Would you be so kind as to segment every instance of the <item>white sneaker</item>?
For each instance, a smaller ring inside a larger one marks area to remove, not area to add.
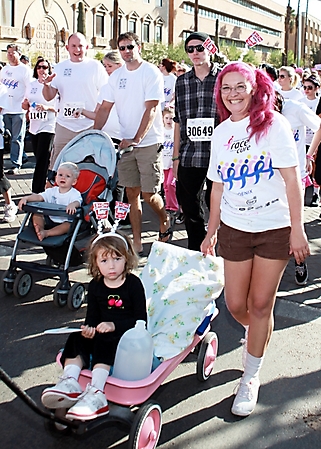
[[[80,396],[78,402],[72,407],[67,411],[66,418],[69,419],[74,419],[84,421],[90,420],[105,415],[109,413],[109,409],[107,400],[103,392],[99,390],[93,386],[88,384],[86,389],[84,393]]]
[[[11,204],[5,204],[4,207],[4,216],[3,221],[9,223],[14,221],[16,217],[17,211],[18,213],[18,208],[14,202],[9,203]]]
[[[69,408],[77,402],[78,398],[82,393],[82,390],[79,384],[74,378],[70,377],[61,377],[61,379],[55,386],[46,388],[42,393],[41,400],[43,404],[46,408],[54,409],[61,408]]]
[[[231,411],[234,415],[241,416],[246,416],[250,415],[253,411],[256,405],[258,397],[258,393],[260,385],[259,379],[253,378],[249,383],[245,383],[242,378],[238,387],[238,390],[232,406]]]

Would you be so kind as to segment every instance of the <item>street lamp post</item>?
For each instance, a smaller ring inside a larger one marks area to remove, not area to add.
[[[285,24],[285,34],[284,53],[282,59],[282,65],[283,65],[287,66],[288,62],[288,58],[289,38],[289,28],[291,12],[290,0],[288,0],[288,3],[286,11]]]
[[[301,48],[300,29],[301,29],[299,17],[300,13],[300,0],[298,0],[297,12],[296,19],[296,30],[295,49],[295,54],[297,66],[301,65],[300,64],[300,52]]]
[[[198,16],[199,8],[199,4],[198,0],[195,0],[194,7],[194,30],[195,32],[198,31]]]

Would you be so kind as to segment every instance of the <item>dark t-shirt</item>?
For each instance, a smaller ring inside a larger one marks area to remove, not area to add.
[[[115,335],[121,335],[129,329],[134,327],[137,320],[143,320],[147,322],[146,300],[144,288],[139,278],[133,274],[127,274],[124,282],[120,287],[114,288],[110,288],[105,285],[102,277],[98,282],[93,280],[89,283],[88,292],[88,304],[85,324],[95,327],[102,322],[113,322],[115,325]]]

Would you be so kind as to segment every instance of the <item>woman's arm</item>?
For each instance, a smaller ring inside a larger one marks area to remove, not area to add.
[[[217,241],[217,231],[219,227],[220,223],[220,209],[221,199],[224,187],[223,183],[213,182],[212,187],[210,205],[210,216],[209,218],[207,234],[201,245],[201,251],[205,256],[208,254],[215,255],[215,245]]]
[[[301,264],[310,253],[307,237],[304,230],[303,219],[303,191],[298,167],[279,168],[279,170],[283,178],[286,185],[286,193],[288,201],[290,213],[291,224],[290,247],[290,254],[293,254],[297,263]]]
[[[310,146],[306,156],[306,171],[311,174],[312,168],[312,162],[317,154],[318,150],[318,147],[321,141],[321,125],[320,128],[315,132]]]

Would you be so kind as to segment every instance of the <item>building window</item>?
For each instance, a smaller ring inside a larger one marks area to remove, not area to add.
[[[148,22],[144,22],[143,25],[143,42],[150,42],[150,23]]]
[[[157,43],[161,43],[162,42],[162,38],[163,26],[159,24],[155,26],[155,40]]]
[[[155,6],[158,7],[162,7],[163,5],[163,0],[155,0]]]
[[[105,37],[105,29],[104,22],[105,18],[104,15],[97,14],[96,17],[96,36],[99,37]]]
[[[128,31],[131,32],[136,33],[136,20],[134,19],[130,19],[128,22]]]
[[[106,23],[108,10],[107,9],[103,4],[101,4],[94,8],[93,7],[94,22],[94,26],[93,35],[96,37],[101,38],[105,38],[107,34],[107,30]]]
[[[143,3],[147,3],[150,4],[150,0],[143,0],[145,2]]]
[[[5,26],[14,26],[14,0],[1,0],[0,21],[0,25]]]

